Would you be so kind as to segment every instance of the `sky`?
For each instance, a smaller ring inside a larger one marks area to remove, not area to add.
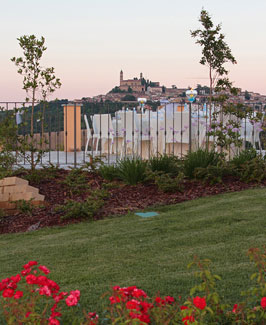
[[[199,63],[201,56],[201,48],[190,35],[190,31],[202,27],[198,21],[202,7],[209,12],[215,25],[222,23],[222,31],[225,35],[225,39],[237,61],[237,65],[227,65],[230,80],[234,82],[234,86],[266,95],[266,21],[265,17],[266,7],[266,0],[192,0],[188,1],[174,0],[50,0],[43,1],[36,0],[0,0],[1,9],[0,32],[0,101],[24,101],[26,96],[22,86],[22,76],[17,73],[17,68],[9,58],[23,56],[17,40],[19,36],[35,34],[38,38],[45,37],[47,49],[41,61],[42,67],[55,67],[55,73],[62,83],[61,89],[56,91],[49,99],[57,98],[70,100],[85,97],[90,97],[106,93],[119,84],[120,69],[124,71],[124,79],[138,78],[141,71],[146,79],[159,82],[167,87],[174,85],[180,88],[194,87],[198,84],[208,85],[208,69]]]

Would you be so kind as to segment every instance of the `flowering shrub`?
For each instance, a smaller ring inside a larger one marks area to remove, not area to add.
[[[78,290],[68,292],[60,291],[59,285],[46,276],[51,272],[46,266],[40,265],[35,261],[30,261],[24,265],[22,271],[16,275],[3,279],[0,283],[0,291],[1,295],[0,302],[5,320],[6,320],[7,324],[43,324],[56,325],[60,324],[59,318],[62,316],[62,309],[66,306],[71,307],[77,305],[80,299],[80,291]],[[88,315],[86,324],[90,324],[93,325],[93,319],[97,319],[98,315]]]
[[[200,283],[190,290],[190,296],[184,302],[179,296],[177,300],[170,296],[162,297],[158,294],[151,298],[141,289],[134,286],[126,287],[114,286],[109,297],[109,305],[105,312],[105,318],[101,320],[95,312],[85,313],[84,320],[68,319],[68,324],[92,325],[105,324],[129,324],[133,325],[160,324],[202,325],[207,324],[256,324],[261,325],[266,324],[266,250],[263,252],[256,248],[252,248],[247,253],[256,266],[259,272],[252,274],[251,279],[256,281],[255,286],[241,294],[246,298],[241,302],[231,306],[222,303],[219,295],[216,291],[216,282],[220,280],[219,275],[213,275],[209,269],[210,260],[199,261],[196,257],[189,267],[195,265],[198,269],[194,275],[200,279]],[[49,269],[42,265],[38,266],[37,261],[29,261],[23,268],[20,274],[4,279],[0,282],[1,302],[2,308],[7,324],[44,324],[55,325],[60,324],[60,319],[64,308],[71,308],[77,305],[80,299],[80,294],[79,290],[67,292],[61,291],[57,283],[45,276],[50,273]]]

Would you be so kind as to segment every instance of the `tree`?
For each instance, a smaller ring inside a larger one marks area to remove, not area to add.
[[[61,86],[60,80],[54,76],[54,68],[44,68],[39,64],[44,52],[47,48],[44,46],[45,40],[44,36],[37,40],[36,35],[25,35],[19,38],[18,37],[19,44],[23,51],[23,57],[14,57],[10,60],[19,68],[17,72],[23,76],[23,88],[27,93],[26,101],[31,103],[31,125],[30,129],[31,145],[29,149],[31,153],[31,168],[33,169],[40,159],[43,152],[36,150],[36,145],[33,138],[34,134],[34,108],[39,99],[46,103],[47,96]],[[34,153],[38,152],[36,162],[34,162]],[[44,107],[43,114],[45,110],[45,105]],[[43,120],[43,115],[41,119]]]
[[[122,99],[121,97],[121,101],[136,101],[136,97],[132,95],[125,95]]]
[[[209,70],[210,90],[210,101],[212,100],[213,92],[215,91],[217,92],[223,89],[232,89],[232,84],[226,76],[228,75],[228,70],[225,69],[224,64],[228,62],[235,64],[237,63],[234,57],[231,52],[231,50],[224,40],[225,36],[221,32],[221,24],[219,24],[215,27],[208,12],[206,10],[202,9],[199,21],[204,28],[191,31],[191,36],[197,39],[196,42],[198,44],[202,47],[202,56],[200,60],[200,64],[207,66]]]
[[[250,100],[251,97],[247,90],[246,89],[244,96],[245,96],[245,100]]]

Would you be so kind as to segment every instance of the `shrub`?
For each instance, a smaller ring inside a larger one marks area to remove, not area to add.
[[[101,167],[100,165],[99,172],[100,176],[109,181],[114,181],[115,179],[119,179],[119,171],[117,166],[113,165],[102,165]]]
[[[61,292],[57,283],[48,278],[50,271],[46,266],[39,265],[35,260],[27,263],[19,274],[0,280],[0,302],[6,324],[26,324],[59,325],[62,319],[62,324],[96,325],[101,324],[166,324],[173,325],[182,324],[187,325],[194,324],[203,325],[208,324],[261,325],[266,324],[266,284],[265,280],[266,270],[266,251],[251,247],[248,252],[250,259],[257,267],[257,272],[251,275],[251,280],[256,282],[252,288],[242,293],[244,300],[231,306],[222,302],[222,297],[217,293],[216,283],[221,280],[220,276],[213,274],[210,269],[210,260],[200,260],[196,257],[188,267],[196,266],[195,276],[201,282],[190,290],[189,296],[182,301],[180,296],[176,299],[170,296],[161,296],[157,294],[150,298],[145,291],[135,286],[124,287],[113,286],[109,294],[109,305],[104,312],[104,319],[100,319],[96,312],[88,313],[84,312],[83,320],[79,319],[73,312],[80,299],[80,291]],[[65,312],[72,309],[72,315]]]
[[[71,197],[72,196],[75,194],[79,194],[90,188],[86,179],[86,174],[83,169],[84,168],[72,168],[71,170],[63,182],[63,184],[67,185],[69,189],[70,193]]]
[[[250,148],[242,151],[236,156],[231,160],[231,163],[234,167],[239,168],[244,164],[249,161],[257,157],[257,153],[255,149],[254,148]]]
[[[6,324],[29,324],[56,325],[61,324],[59,320],[62,316],[63,311],[77,305],[80,299],[80,291],[78,290],[68,292],[60,291],[59,285],[48,277],[50,270],[44,265],[38,265],[37,261],[30,261],[24,265],[22,271],[16,275],[3,279],[0,283],[0,293],[2,290],[2,294],[0,298],[0,304]]]
[[[148,166],[151,170],[153,172],[160,171],[158,172],[163,172],[169,174],[176,175],[179,173],[180,169],[180,161],[176,156],[170,155],[171,156],[164,154],[166,155],[161,155],[157,157],[152,157],[148,162]]]
[[[118,174],[120,179],[126,183],[130,185],[135,185],[138,183],[144,182],[146,178],[146,176],[147,162],[138,158],[131,159],[127,158],[128,159],[121,160],[118,164]]]
[[[184,160],[184,174],[189,178],[194,178],[194,173],[197,167],[198,168],[205,168],[211,165],[212,166],[217,166],[218,162],[223,158],[223,155],[212,150],[212,151],[205,150],[201,149],[196,150],[198,151],[188,153]]]
[[[246,182],[251,182],[255,181],[256,182],[260,182],[266,179],[266,163],[264,159],[260,156],[255,157],[251,160],[245,162],[247,163],[242,164],[238,170],[241,180],[245,181]]]
[[[180,172],[178,176],[174,177],[169,174],[168,174],[161,172],[156,172],[152,173],[152,171],[150,175],[149,173],[148,179],[152,179],[156,185],[157,185],[159,190],[166,193],[181,192],[183,191],[183,186],[184,174]]]
[[[19,200],[14,202],[16,205],[16,209],[23,214],[32,215],[32,214],[34,207],[32,203],[32,202],[33,199],[28,200],[30,201],[27,201],[23,199],[21,200]]]
[[[214,166],[210,165],[204,168],[196,168],[194,172],[195,177],[196,179],[200,179],[211,184],[220,183],[223,181],[223,177],[225,176],[234,174],[234,172],[231,167],[230,165],[223,161],[220,161],[217,166]]]
[[[94,190],[96,191],[91,191],[91,195],[88,197],[86,201],[82,202],[71,200],[67,200],[64,205],[60,205],[55,208],[55,211],[64,213],[61,217],[61,219],[67,219],[84,218],[92,220],[94,215],[95,215],[104,204],[104,199],[108,196],[108,192],[104,190]]]

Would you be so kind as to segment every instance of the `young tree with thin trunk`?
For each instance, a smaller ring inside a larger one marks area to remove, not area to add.
[[[47,48],[44,46],[45,40],[44,36],[37,40],[36,35],[25,35],[19,38],[18,37],[19,44],[23,51],[23,57],[14,57],[10,60],[19,68],[17,72],[23,76],[23,88],[27,93],[26,101],[31,103],[31,119],[30,132],[31,144],[29,148],[31,155],[30,160],[32,169],[34,169],[37,162],[39,162],[40,158],[43,153],[42,150],[37,150],[36,145],[34,142],[34,109],[35,105],[40,99],[46,101],[48,94],[54,92],[58,88],[60,88],[61,84],[59,79],[54,76],[54,68],[44,68],[39,64],[44,52]],[[34,155],[37,151],[37,160],[34,159]]]
[[[236,64],[236,60],[232,54],[231,50],[225,41],[225,36],[221,32],[221,24],[219,24],[215,27],[208,12],[206,10],[202,9],[200,16],[199,21],[202,25],[202,29],[198,29],[194,31],[191,31],[191,36],[196,39],[196,43],[202,47],[202,56],[199,63],[208,67],[209,80],[210,94],[209,99],[211,103],[214,92],[218,92],[222,90],[232,90],[232,84],[227,77],[229,71],[224,67],[225,63],[229,63]]]

